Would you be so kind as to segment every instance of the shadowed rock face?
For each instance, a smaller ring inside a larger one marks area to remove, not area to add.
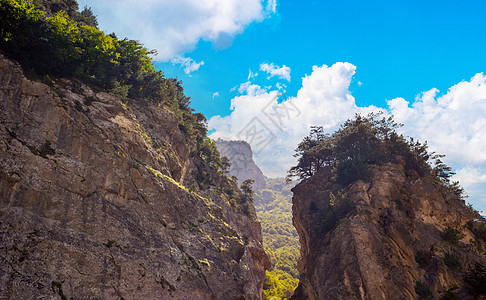
[[[248,217],[236,212],[228,203],[228,196],[213,188],[205,191],[191,191],[184,187],[194,185],[197,161],[194,157],[195,147],[187,142],[179,128],[176,116],[166,108],[133,103],[126,107],[119,99],[102,92],[96,92],[77,82],[61,80],[45,84],[26,79],[18,65],[0,56],[0,242],[0,299],[42,299],[60,297],[81,299],[260,299],[265,272],[270,264],[262,247],[261,229],[251,210]]]
[[[479,222],[476,215],[461,200],[429,177],[413,179],[406,177],[402,165],[386,165],[373,168],[370,182],[358,181],[345,188],[329,181],[329,170],[324,170],[297,185],[293,190],[293,222],[300,236],[301,248],[301,258],[297,266],[302,279],[292,299],[417,299],[417,282],[434,294],[434,299],[439,299],[450,290],[460,299],[473,298],[466,293],[463,274],[477,262],[484,261],[480,253],[486,249],[484,241],[479,239],[467,228],[466,223]],[[343,188],[356,205],[356,211],[338,223],[334,230],[326,232],[322,230],[324,213],[330,204],[330,191],[335,195]],[[444,239],[444,232],[448,226],[455,228],[465,235],[457,244]],[[445,259],[445,255],[452,255],[461,265],[455,268]]]
[[[226,141],[219,138],[216,142],[218,149],[222,156],[228,157],[231,163],[230,176],[238,176],[238,183],[241,184],[244,180],[251,179],[255,180],[253,187],[256,190],[265,188],[265,177],[262,172],[254,162],[251,147],[246,141]]]

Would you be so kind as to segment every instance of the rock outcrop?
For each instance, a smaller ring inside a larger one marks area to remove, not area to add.
[[[230,172],[229,174],[238,178],[239,185],[245,180],[250,179],[255,180],[253,187],[256,191],[265,188],[265,177],[263,173],[255,163],[253,160],[253,156],[251,147],[246,141],[228,141],[220,139],[215,141],[222,156],[228,157],[231,163]]]
[[[478,262],[484,263],[485,242],[475,234],[475,227],[484,229],[484,220],[465,205],[464,201],[449,191],[433,177],[406,176],[402,165],[388,164],[379,167],[373,166],[370,182],[357,181],[346,187],[340,186],[330,179],[330,170],[326,169],[303,181],[293,189],[293,222],[300,236],[301,256],[298,266],[300,283],[292,299],[415,299],[419,297],[438,299],[473,299],[465,288],[464,274]],[[327,212],[332,198],[334,202],[340,190],[342,197],[352,201],[356,206],[353,211],[330,228]]]
[[[180,130],[177,117],[166,107],[132,101],[127,106],[119,99],[103,92],[96,92],[76,80],[55,79],[45,83],[30,80],[25,77],[20,66],[0,55],[0,266],[0,299],[261,299],[263,282],[269,262],[262,246],[261,228],[252,207],[243,214],[230,205],[230,196],[226,191],[236,187],[236,183],[222,180],[207,190],[198,190],[195,179],[198,171],[194,145],[188,142]]]

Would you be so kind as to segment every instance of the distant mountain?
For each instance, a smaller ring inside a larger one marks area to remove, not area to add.
[[[297,232],[292,224],[292,194],[291,189],[296,183],[287,184],[285,178],[265,178],[262,172],[254,162],[252,158],[251,146],[243,141],[229,141],[217,140],[216,143],[222,156],[227,156],[232,164],[229,175],[236,175],[240,183],[246,179],[254,179],[255,201],[255,207],[262,226],[264,248],[270,259],[272,266],[267,272],[267,276],[264,286],[264,293],[268,299],[286,299],[290,297],[297,286],[299,281],[299,275],[296,268],[300,247]]]
[[[253,156],[251,147],[246,141],[230,141],[219,139],[215,142],[222,156],[228,157],[231,163],[229,174],[238,178],[238,183],[241,184],[244,180],[249,179],[255,180],[253,186],[254,190],[259,190],[265,188],[265,177],[263,173],[255,163],[253,160]]]

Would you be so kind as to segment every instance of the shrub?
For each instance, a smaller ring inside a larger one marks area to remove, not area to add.
[[[455,300],[459,299],[457,297],[453,291],[449,290],[450,291],[445,292],[443,296],[442,295],[441,300]]]
[[[446,266],[448,266],[450,269],[455,270],[459,269],[461,265],[459,261],[457,259],[455,255],[451,254],[448,252],[446,252],[443,259]]]
[[[423,251],[419,250],[415,255],[415,260],[419,265],[421,268],[425,268],[430,263],[431,253],[427,251]]]
[[[460,231],[449,226],[443,231],[442,236],[442,237],[444,240],[456,245],[465,235],[460,232]]]
[[[486,295],[486,267],[480,263],[476,263],[474,268],[471,269],[465,274],[464,279],[469,288],[469,291],[474,295]]]
[[[356,205],[348,196],[342,189],[335,196],[331,191],[329,206],[321,212],[319,221],[317,224],[319,232],[323,235],[333,230],[337,225],[340,220],[353,213],[356,211]]]
[[[420,296],[423,299],[432,299],[433,293],[420,281],[422,280],[417,280],[415,286],[415,291],[419,297]]]

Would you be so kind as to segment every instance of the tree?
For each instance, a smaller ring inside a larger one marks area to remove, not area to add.
[[[97,18],[90,7],[85,6],[81,12],[74,16],[74,20],[81,24],[93,27],[98,28],[98,23]]]
[[[464,276],[464,280],[469,287],[471,292],[475,295],[486,295],[486,268],[483,264],[479,263],[476,263],[474,268],[470,269]]]
[[[248,180],[243,181],[240,186],[241,191],[242,191],[246,198],[252,200],[254,195],[253,187],[252,187],[255,181],[256,180],[250,179],[246,179]]]
[[[440,183],[460,197],[462,192],[458,184],[449,182],[450,177],[454,174],[448,166],[441,161],[442,155],[436,155],[428,152],[427,143],[420,143],[412,138],[408,140],[396,132],[402,125],[394,121],[393,117],[384,117],[380,114],[371,113],[366,116],[356,114],[354,118],[346,120],[333,135],[325,134],[322,126],[312,126],[309,136],[305,137],[296,149],[297,165],[289,170],[287,178],[297,177],[303,179],[310,177],[320,171],[324,166],[328,166],[337,182],[346,185],[359,180],[367,180],[370,174],[369,165],[381,165],[385,163],[402,163],[408,175],[413,176],[417,175],[422,176],[430,174],[436,178]],[[429,160],[435,161],[435,167],[431,166]]]

